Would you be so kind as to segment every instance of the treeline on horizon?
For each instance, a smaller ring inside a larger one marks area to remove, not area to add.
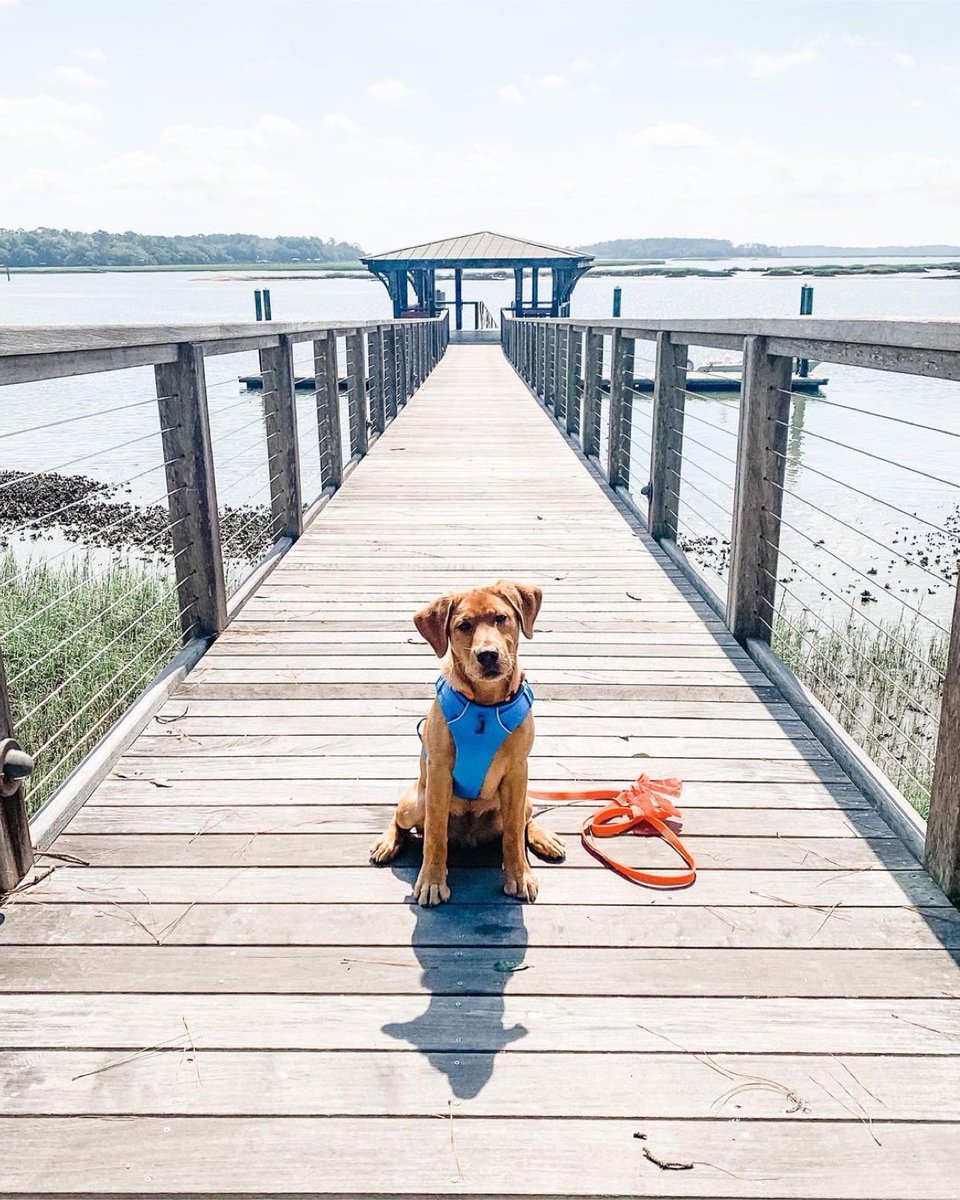
[[[352,243],[306,236],[266,238],[247,234],[207,234],[172,236],[146,235],[133,232],[113,233],[98,231],[90,233],[44,228],[31,230],[0,229],[0,266],[19,267],[118,267],[272,263],[277,264],[355,261],[361,256],[360,248]]]
[[[583,251],[600,258],[617,259],[658,258],[719,258],[742,257],[778,257],[781,252],[778,247],[761,243],[736,244],[724,239],[694,238],[641,238],[637,239],[617,239],[578,247]]]

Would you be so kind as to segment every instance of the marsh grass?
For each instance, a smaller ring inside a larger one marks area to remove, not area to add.
[[[949,643],[946,635],[928,633],[918,619],[876,622],[880,628],[857,621],[853,613],[842,627],[830,627],[808,610],[782,611],[777,620],[772,644],[777,653],[922,815],[928,814],[940,704]]]
[[[16,737],[36,759],[36,768],[28,789],[28,803],[32,812],[59,786],[156,673],[177,653],[182,643],[175,586],[164,570],[124,561],[105,567],[88,556],[63,565],[24,564],[8,553],[0,557],[0,632]]]

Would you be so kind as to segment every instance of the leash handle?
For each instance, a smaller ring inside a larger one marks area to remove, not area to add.
[[[528,797],[540,800],[607,800],[612,802],[586,819],[581,826],[581,843],[590,855],[617,874],[631,882],[657,888],[673,888],[690,886],[696,880],[696,864],[692,855],[666,821],[681,814],[672,801],[680,795],[682,784],[678,779],[652,780],[642,774],[626,789],[590,789],[579,791],[528,790]],[[646,825],[665,840],[686,864],[689,870],[670,874],[643,871],[620,862],[597,846],[594,839],[615,837],[627,833],[641,835]]]

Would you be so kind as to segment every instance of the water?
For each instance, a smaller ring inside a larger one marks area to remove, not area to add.
[[[946,626],[953,601],[949,576],[956,551],[923,521],[947,530],[960,498],[960,385],[931,379],[831,365],[816,371],[830,377],[823,397],[795,402],[789,435],[781,576],[784,594],[824,611],[839,612],[865,589],[878,598],[861,608],[869,620],[915,610]],[[229,322],[252,320],[254,287],[270,286],[275,319],[313,321],[384,318],[390,314],[386,291],[375,279],[241,278],[231,273],[188,272],[19,275],[0,283],[0,325]],[[30,471],[63,469],[123,486],[125,496],[143,503],[164,501],[165,487],[152,369],[146,368],[4,388],[0,428],[4,450],[0,468]],[[960,320],[960,279],[917,276],[786,279],[743,274],[728,278],[586,278],[573,294],[574,317],[607,317],[615,284],[623,289],[623,315],[629,319],[796,316],[801,282],[814,283],[817,317]],[[688,399],[680,533],[692,545],[705,536],[721,540],[728,535],[738,398],[719,396]],[[240,391],[236,377],[257,371],[257,356],[250,353],[209,358],[206,371],[221,505],[260,501],[269,491],[259,395]],[[639,398],[635,406],[631,486],[636,493],[644,482],[649,444],[650,399]],[[467,280],[464,298],[483,300],[494,313],[513,300],[513,281]],[[306,495],[316,490],[318,464],[309,433],[310,399],[300,397]],[[652,372],[653,345],[638,342],[637,374]],[[735,356],[691,346],[692,361],[733,360]],[[718,591],[724,589],[715,558],[699,555]],[[308,345],[296,349],[297,373],[312,373]],[[930,540],[927,570],[903,563],[900,552],[917,559]],[[52,422],[109,408],[119,411],[61,425]],[[944,432],[936,433],[882,419],[897,416]],[[763,265],[752,259],[741,264],[704,262],[703,267]],[[894,463],[912,466],[925,475],[912,474]]]

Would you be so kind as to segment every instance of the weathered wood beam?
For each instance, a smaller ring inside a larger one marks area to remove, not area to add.
[[[673,343],[667,333],[660,333],[657,340],[651,445],[650,489],[647,528],[656,540],[668,539],[676,540],[681,476],[685,395],[688,347]]]

